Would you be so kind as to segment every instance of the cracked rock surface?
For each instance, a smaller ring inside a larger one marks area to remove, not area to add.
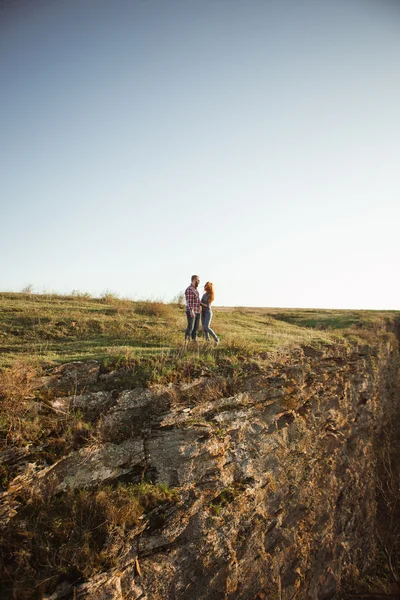
[[[70,390],[74,395],[54,400],[56,408],[78,408],[94,422],[94,441],[41,471],[31,470],[16,478],[3,498],[3,512],[19,510],[13,501],[19,486],[45,484],[54,495],[69,489],[93,488],[101,483],[138,480],[149,472],[153,481],[179,490],[180,498],[153,526],[145,525],[128,539],[117,568],[74,586],[60,585],[47,600],[76,598],[90,600],[232,600],[309,598],[313,600],[340,598],[342,583],[354,580],[364,571],[376,552],[373,534],[376,512],[376,493],[365,473],[375,470],[374,439],[385,422],[387,403],[399,402],[399,361],[397,345],[388,343],[379,348],[331,347],[320,351],[296,349],[267,364],[261,373],[247,378],[240,391],[229,396],[212,398],[213,379],[194,380],[188,387],[126,390],[120,393],[87,390],[88,383],[98,381],[97,365],[66,367],[50,377],[48,384]],[[84,385],[79,383],[79,373],[83,374]]]

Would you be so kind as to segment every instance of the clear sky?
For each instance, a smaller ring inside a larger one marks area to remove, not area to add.
[[[70,292],[74,289],[99,295],[107,289],[122,296],[170,300],[188,285],[191,274],[198,273],[203,283],[213,281],[218,305],[400,309],[400,2],[386,0],[5,0],[0,3],[0,290],[18,290],[31,283],[36,291]]]

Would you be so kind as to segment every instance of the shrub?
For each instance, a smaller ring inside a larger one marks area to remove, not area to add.
[[[172,303],[177,305],[177,306],[181,308],[185,307],[185,303],[186,303],[185,299],[185,295],[184,292],[180,292],[172,299]]]
[[[29,284],[22,288],[21,293],[28,295],[31,295],[33,290],[33,285],[31,284]]]
[[[107,304],[114,304],[114,303],[119,301],[120,299],[118,295],[108,290],[107,290],[101,295],[100,299],[102,303]]]

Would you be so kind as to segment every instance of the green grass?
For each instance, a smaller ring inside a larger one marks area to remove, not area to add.
[[[0,368],[10,365],[17,358],[34,359],[46,364],[54,364],[83,359],[94,359],[105,360],[119,356],[126,359],[136,359],[182,353],[183,334],[186,323],[185,311],[176,305],[145,301],[135,302],[119,299],[111,294],[96,299],[81,293],[69,296],[4,293],[0,294]],[[360,311],[273,309],[253,308],[218,308],[214,311],[213,326],[221,339],[221,345],[217,348],[201,343],[195,354],[211,352],[218,357],[235,354],[250,355],[282,349],[298,345],[329,344],[348,341],[367,341],[385,329],[389,321],[400,314],[394,311]]]

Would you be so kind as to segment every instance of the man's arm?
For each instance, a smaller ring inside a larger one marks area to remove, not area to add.
[[[186,301],[186,305],[191,317],[195,317],[195,295],[192,289],[190,287],[185,291]]]

